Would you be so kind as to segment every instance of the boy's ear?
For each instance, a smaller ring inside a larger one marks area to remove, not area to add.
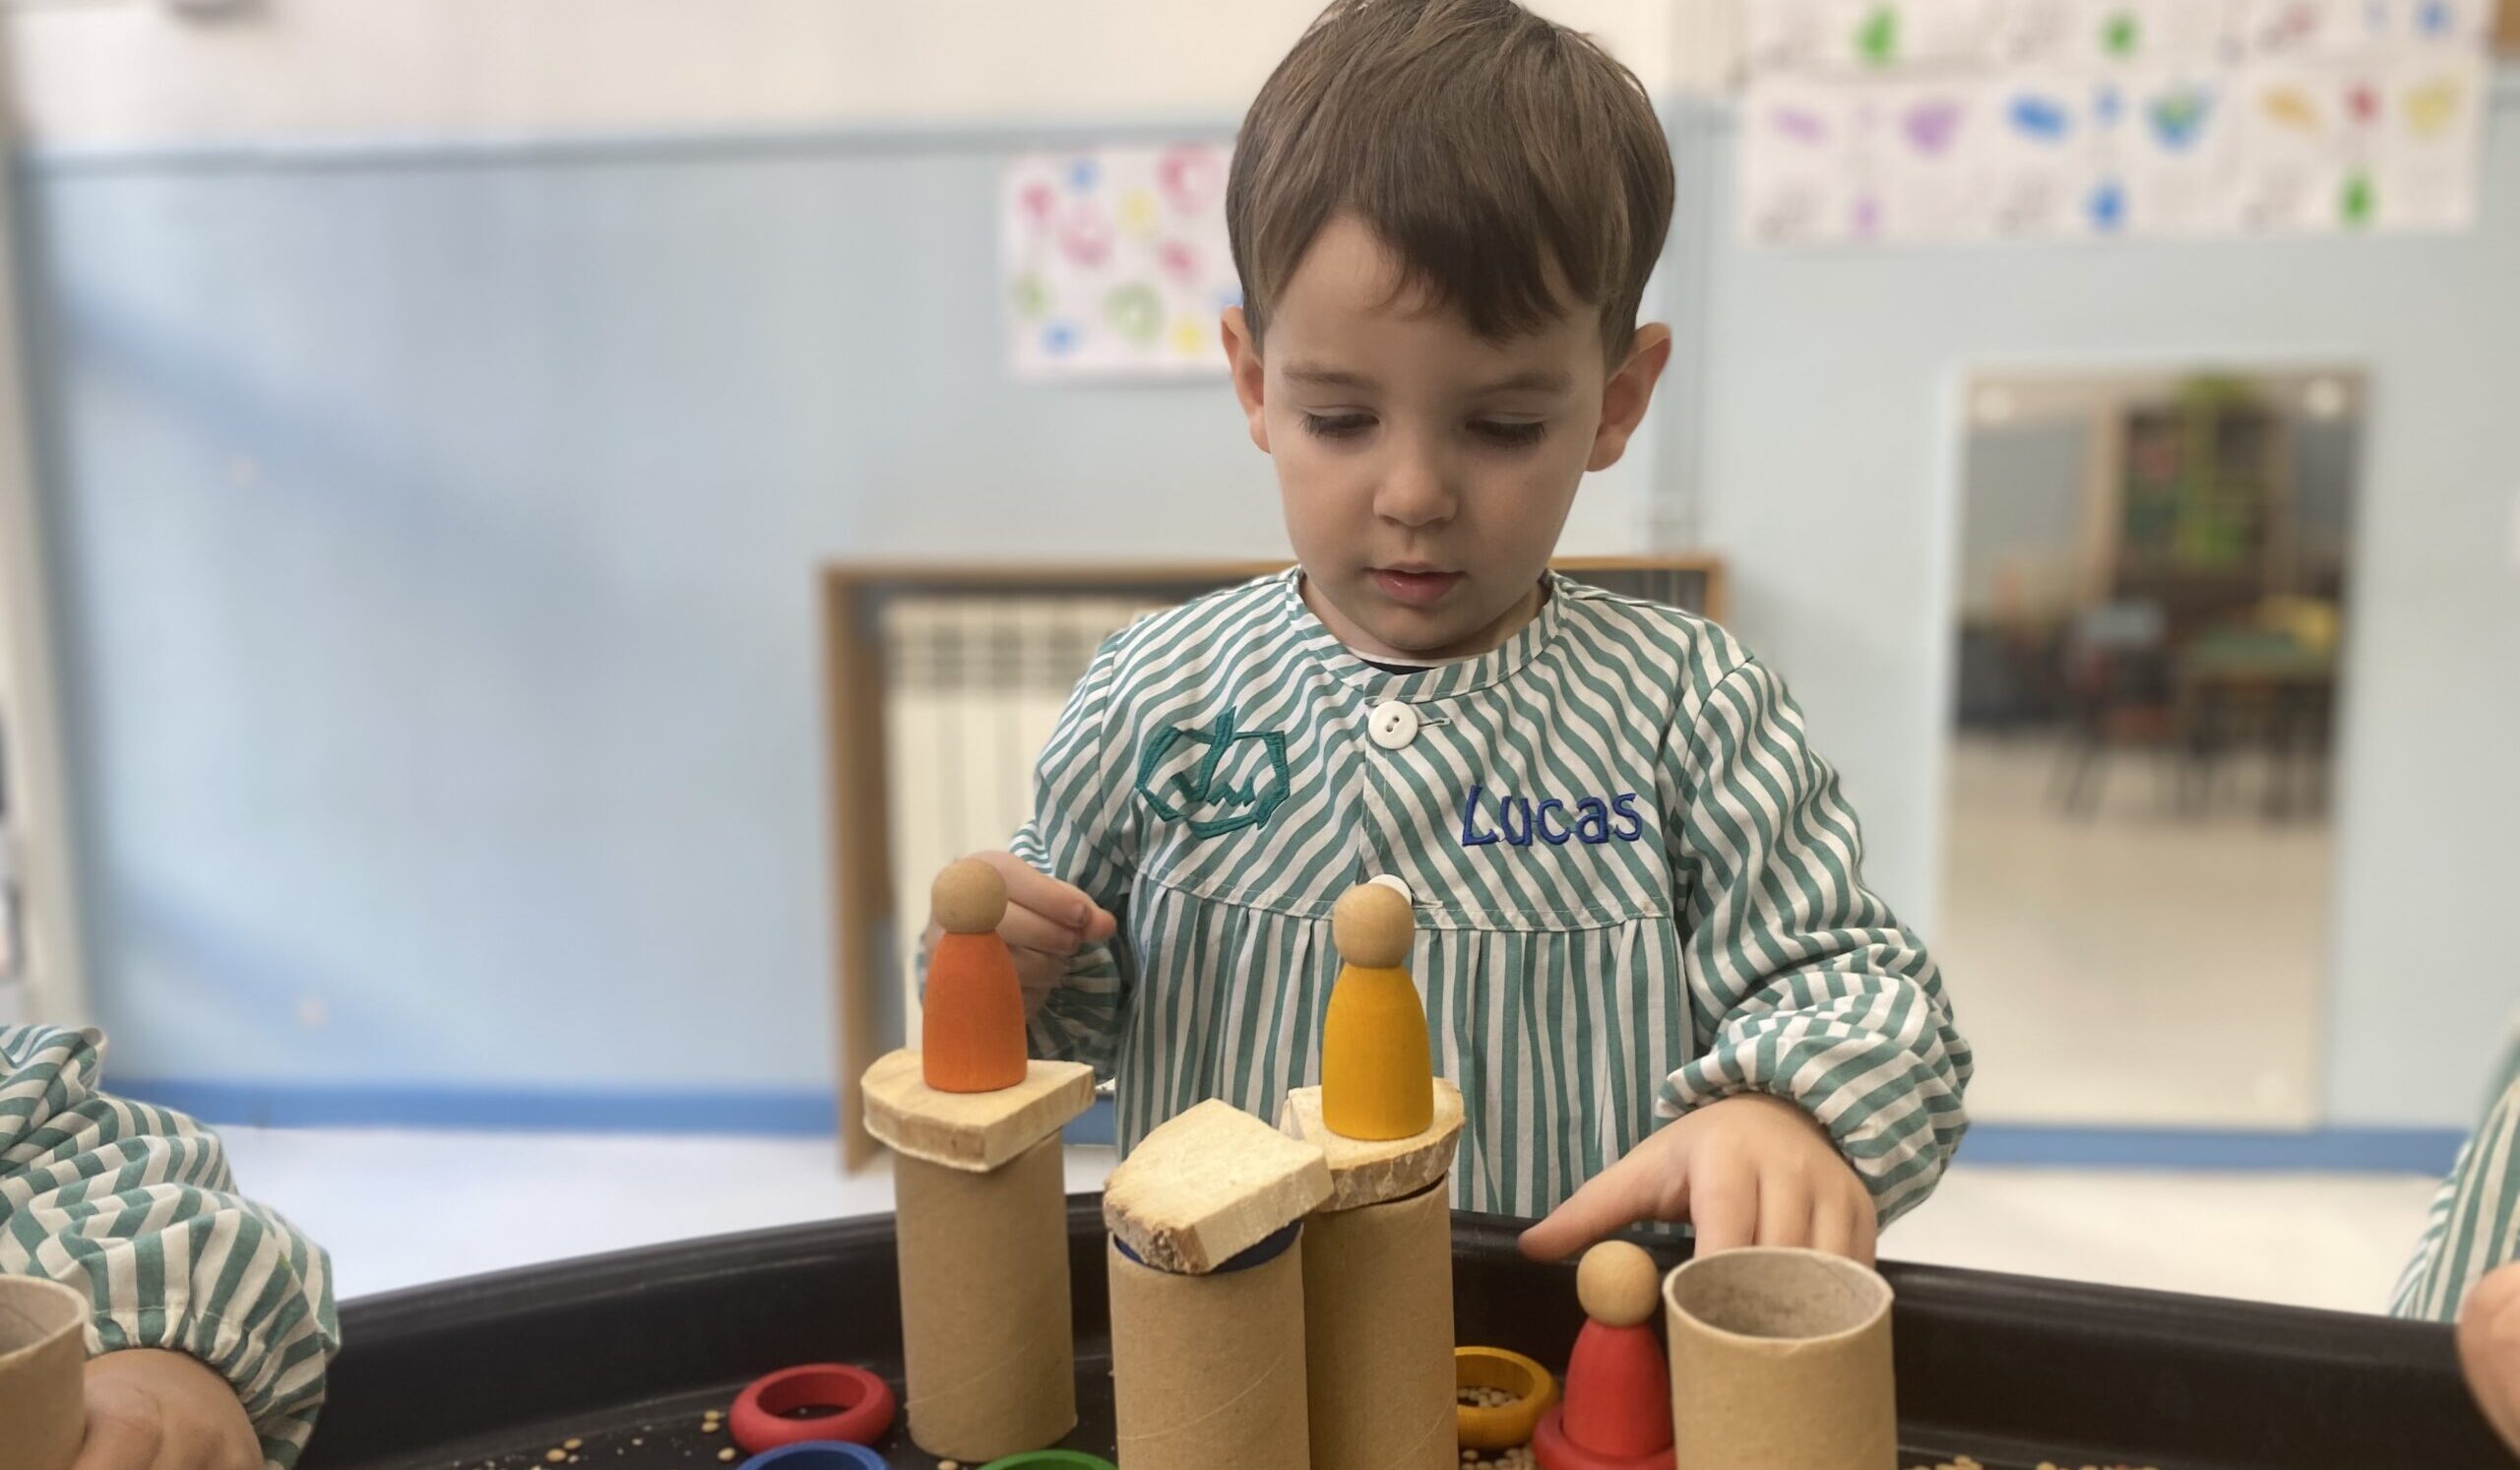
[[[1235,306],[1225,309],[1221,322],[1221,336],[1229,365],[1235,393],[1246,415],[1249,434],[1255,445],[1265,453],[1270,451],[1264,402],[1265,374],[1258,343],[1251,333],[1243,308]]]
[[[1586,466],[1589,472],[1605,471],[1618,462],[1647,412],[1656,385],[1669,360],[1673,345],[1670,329],[1657,322],[1637,328],[1625,359],[1612,373],[1606,384],[1602,419]]]

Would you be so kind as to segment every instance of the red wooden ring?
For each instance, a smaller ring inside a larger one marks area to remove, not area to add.
[[[1531,1447],[1540,1470],[1673,1470],[1676,1449],[1668,1446],[1634,1457],[1613,1456],[1587,1449],[1566,1436],[1563,1427],[1564,1403],[1550,1407],[1538,1423]]]
[[[895,1394],[885,1379],[860,1368],[837,1364],[803,1365],[770,1374],[752,1383],[735,1400],[727,1426],[737,1445],[751,1455],[788,1444],[816,1440],[836,1440],[871,1446],[892,1428],[897,1408]],[[783,1417],[788,1411],[811,1405],[836,1405],[836,1412],[799,1418]]]

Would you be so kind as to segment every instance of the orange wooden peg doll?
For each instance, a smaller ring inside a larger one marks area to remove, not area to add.
[[[1010,950],[996,931],[1008,902],[1003,879],[986,862],[968,858],[944,867],[932,889],[933,916],[943,930],[930,955],[923,1006],[920,1049],[923,1081],[933,1090],[958,1093],[991,1092],[1021,1084],[1028,1075],[1023,997]]]

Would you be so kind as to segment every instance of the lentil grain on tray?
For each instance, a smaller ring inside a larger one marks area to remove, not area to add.
[[[1466,1448],[1460,1451],[1461,1470],[1535,1470],[1536,1462],[1529,1446],[1515,1446],[1497,1452],[1492,1458],[1482,1457],[1479,1451]],[[1461,1406],[1485,1408],[1502,1407],[1515,1401],[1515,1395],[1505,1389],[1465,1386],[1457,1388],[1457,1401]]]

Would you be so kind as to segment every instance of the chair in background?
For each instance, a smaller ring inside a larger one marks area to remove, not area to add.
[[[2250,749],[2262,756],[2266,772],[2260,811],[2270,823],[2322,815],[2326,809],[2341,639],[2341,613],[2335,604],[2315,599],[2271,598],[2252,608],[2246,616],[2204,629],[2177,649],[2174,662],[2175,701],[2188,754],[2187,766],[2210,791],[2213,765],[2226,753]]]
[[[2167,619],[2160,606],[2147,602],[2119,602],[2084,608],[2067,629],[2061,657],[2066,715],[2066,739],[2051,794],[2062,811],[2087,815],[2097,813],[2103,794],[2108,756],[2124,747],[2171,749],[2180,734],[2172,662],[2167,645]]]

